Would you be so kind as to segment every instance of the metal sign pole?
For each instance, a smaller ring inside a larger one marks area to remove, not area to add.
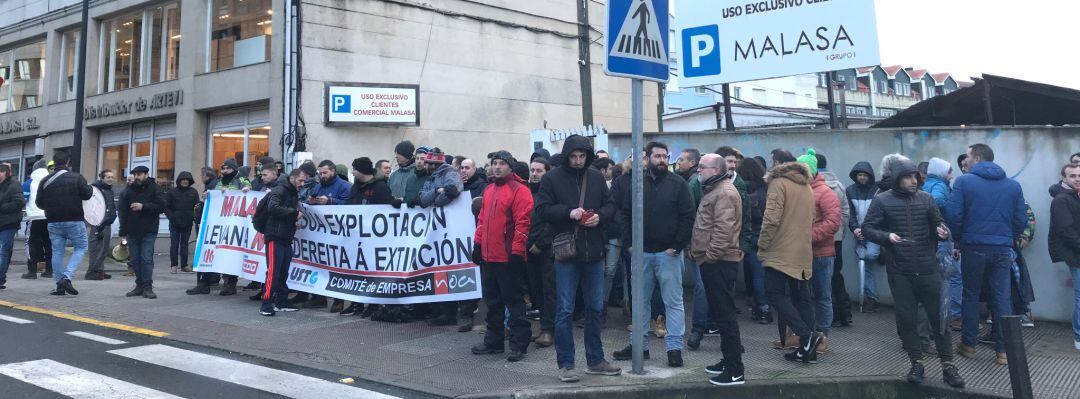
[[[641,330],[648,316],[643,311],[644,303],[651,294],[642,292],[643,256],[643,188],[642,152],[643,130],[643,83],[641,79],[632,79],[632,164],[631,168],[632,182],[632,225],[631,262],[632,278],[631,283],[633,292],[632,319],[633,323],[631,340],[632,352],[632,372],[636,374],[644,374],[643,364],[644,336],[646,332]]]

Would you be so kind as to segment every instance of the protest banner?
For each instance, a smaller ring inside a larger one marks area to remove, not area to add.
[[[287,281],[289,289],[364,303],[389,304],[407,304],[475,299],[481,297],[479,267],[471,261],[475,225],[469,198],[462,196],[446,207],[420,208],[396,208],[386,205],[303,206],[304,216],[299,220],[297,233],[292,243],[293,255]],[[264,192],[216,191],[208,193],[198,233],[194,264],[197,271],[229,274],[260,282],[264,282],[266,270],[264,237],[252,227],[251,218]]]

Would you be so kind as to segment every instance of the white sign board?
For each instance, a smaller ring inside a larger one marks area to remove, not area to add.
[[[324,122],[329,125],[338,124],[406,125],[419,126],[419,85],[409,85],[348,83],[327,83],[325,87],[325,115]]]
[[[785,0],[763,1],[735,0],[679,0],[676,4],[676,38],[682,62],[680,87],[693,87],[876,65],[880,63],[874,6],[871,0]]]

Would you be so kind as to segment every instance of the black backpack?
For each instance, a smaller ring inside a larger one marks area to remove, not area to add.
[[[252,223],[254,228],[257,232],[265,234],[265,230],[269,217],[268,205],[267,205],[270,194],[268,194],[261,199],[260,199],[257,205],[256,210],[252,218]]]

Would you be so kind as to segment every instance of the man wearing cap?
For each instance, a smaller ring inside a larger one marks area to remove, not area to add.
[[[49,294],[60,296],[68,294],[79,295],[70,281],[87,250],[88,242],[82,206],[82,201],[89,200],[93,195],[92,188],[81,175],[67,170],[70,156],[66,151],[60,150],[54,154],[55,172],[48,175],[40,182],[35,200],[37,206],[45,211],[49,233],[52,243],[53,278],[57,288]],[[68,264],[63,263],[68,243],[73,245],[74,250]]]
[[[44,263],[44,272],[41,277],[52,277],[51,258],[52,254],[51,243],[47,226],[48,226],[44,210],[36,206],[36,200],[41,181],[50,173],[46,166],[52,162],[41,159],[34,164],[30,179],[25,182],[24,192],[30,192],[26,195],[27,201],[25,210],[28,235],[26,242],[28,261],[28,273],[21,275],[25,279],[37,279],[38,265]]]
[[[415,173],[416,167],[414,163],[416,150],[414,144],[407,140],[404,140],[396,145],[394,151],[394,159],[397,165],[397,169],[393,173],[389,175],[389,185],[393,195],[399,199],[404,200],[406,189],[411,180],[415,179]]]
[[[121,192],[118,205],[118,211],[120,220],[119,237],[128,243],[131,253],[131,264],[136,274],[136,287],[125,295],[128,297],[141,296],[148,299],[156,299],[156,294],[152,291],[153,251],[159,225],[159,215],[165,211],[165,201],[155,181],[148,176],[149,170],[146,166],[137,166],[132,171],[134,181]]]
[[[512,172],[511,167],[516,162],[507,151],[496,151],[491,157],[492,184],[485,189],[474,238],[473,261],[480,263],[483,298],[487,306],[486,324],[487,328],[483,342],[470,350],[476,355],[497,354],[504,352],[504,320],[508,319],[510,333],[507,360],[513,363],[522,360],[529,344],[531,333],[530,324],[525,314],[526,310],[524,300],[526,243],[530,228],[533,199],[530,191],[522,179]]]
[[[249,180],[238,173],[238,164],[234,158],[227,158],[223,163],[220,170],[220,177],[215,180],[211,180],[207,188],[207,192],[211,190],[241,190],[245,192],[251,189],[251,184]],[[197,286],[185,292],[189,295],[206,294],[210,293],[209,285],[222,279],[226,282],[219,294],[220,296],[236,295],[236,290],[237,276],[226,275],[223,277],[218,273],[197,273]]]

